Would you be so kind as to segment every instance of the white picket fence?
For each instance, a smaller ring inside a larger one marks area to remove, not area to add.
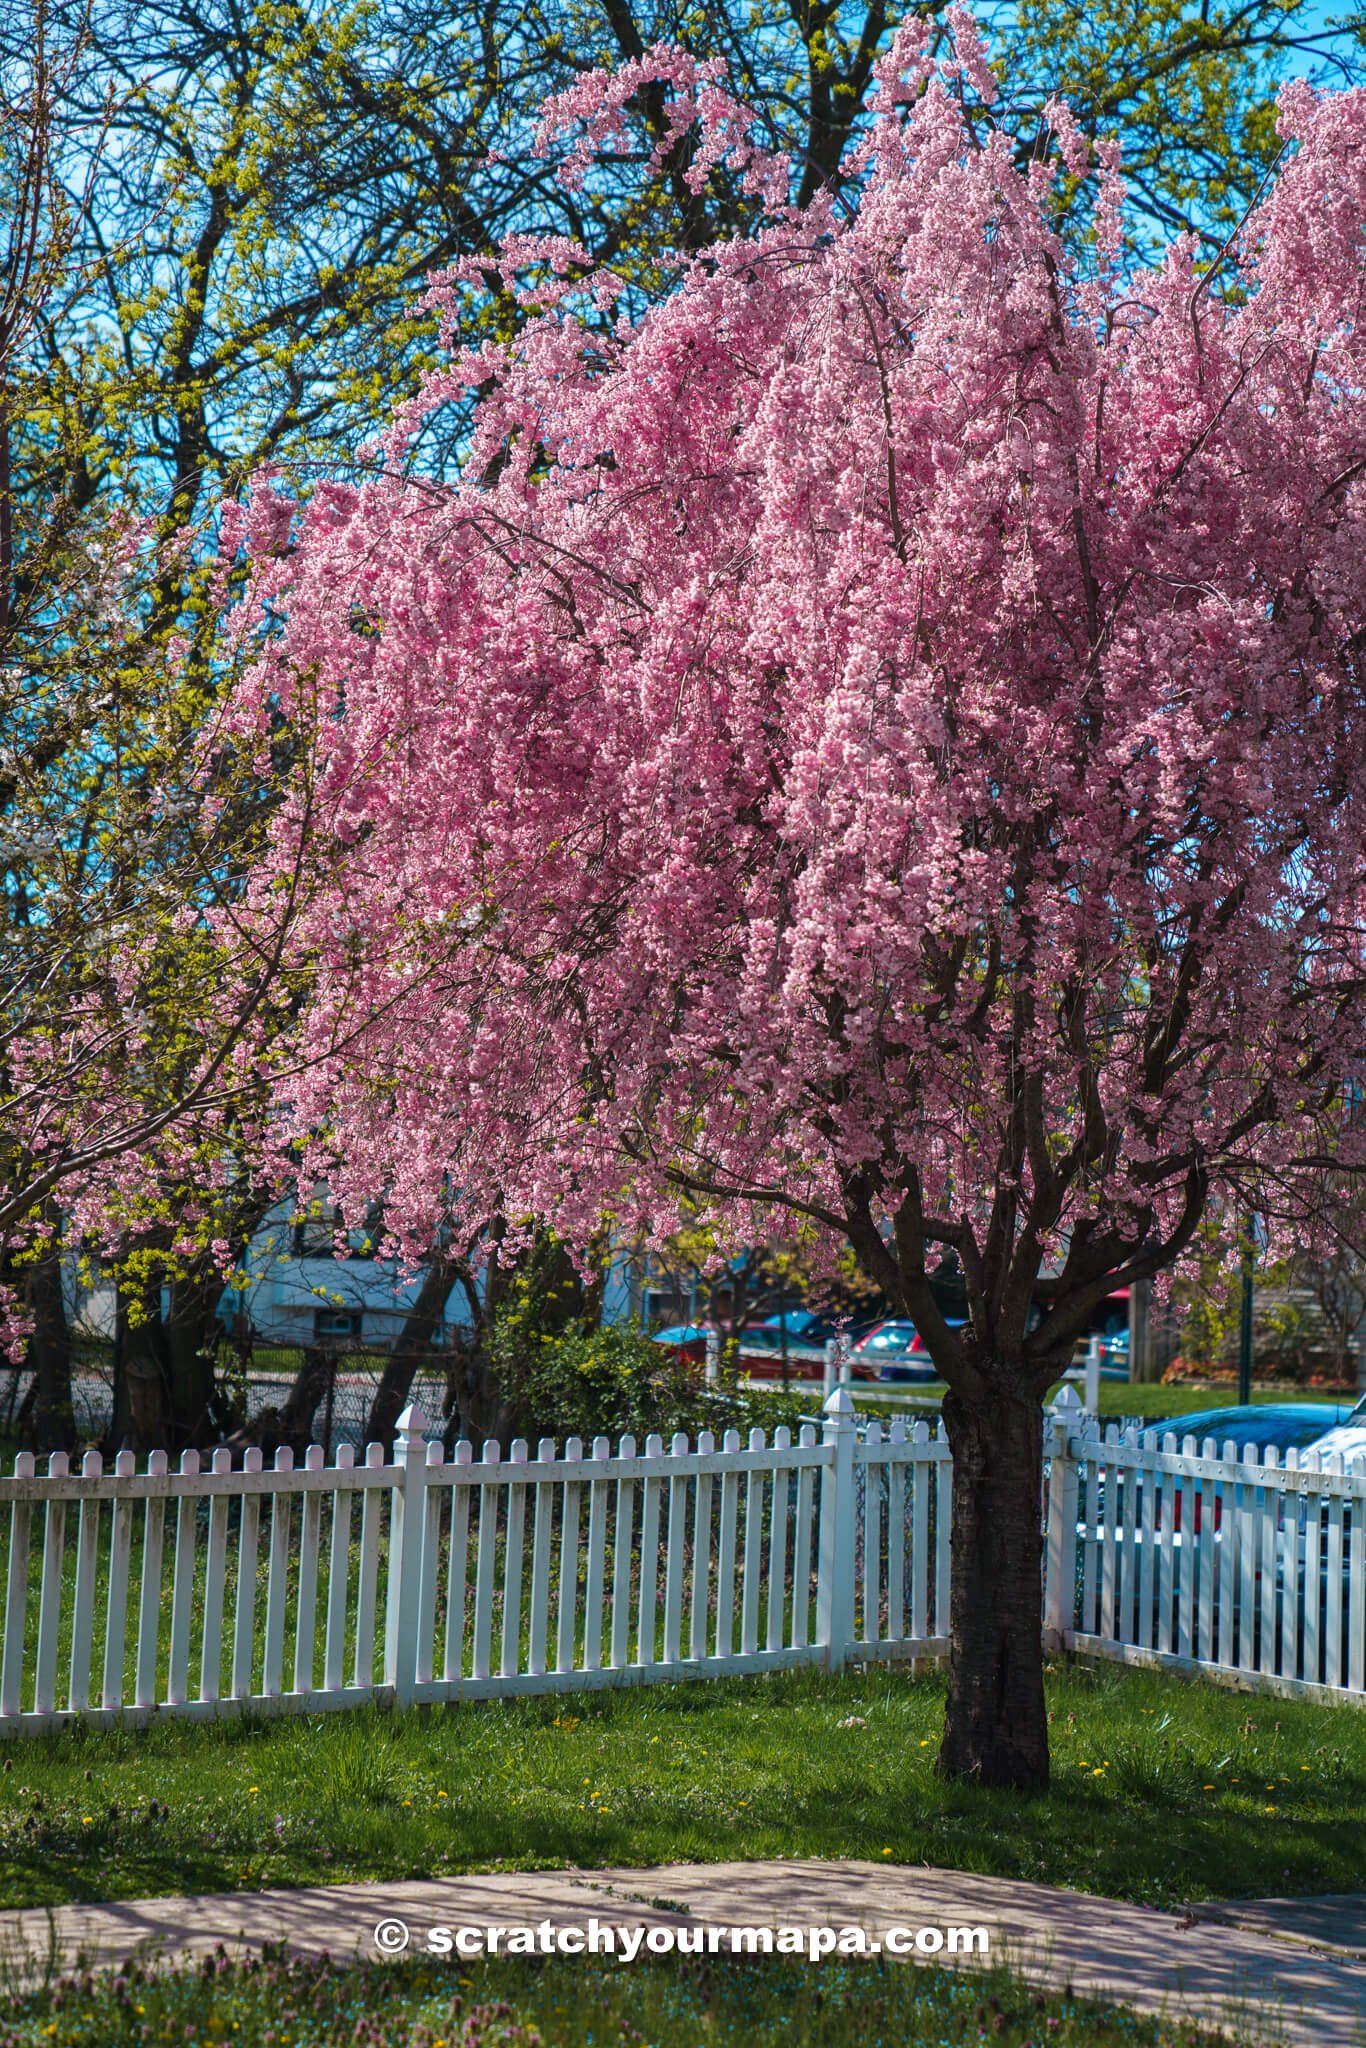
[[[848,1393],[833,1396],[823,1428],[738,1438],[633,1442],[527,1446],[457,1446],[453,1461],[424,1439],[421,1411],[407,1410],[392,1464],[374,1444],[360,1465],[346,1446],[328,1468],[315,1445],[299,1470],[285,1450],[268,1471],[250,1451],[241,1470],[219,1451],[206,1472],[190,1451],[173,1473],[160,1452],[138,1473],[128,1452],[106,1474],[92,1452],[75,1475],[58,1454],[40,1476],[26,1454],[0,1488],[10,1507],[0,1691],[0,1732],[37,1732],[79,1716],[98,1723],[242,1712],[315,1711],[383,1699],[402,1704],[758,1671],[801,1663],[941,1655],[947,1631],[949,1447],[923,1423],[858,1434]]]
[[[1047,1514],[1046,1641],[1088,1654],[1206,1675],[1284,1694],[1366,1705],[1366,1461],[1291,1449],[1284,1454],[1168,1434],[1156,1445],[1092,1424],[1080,1434],[1063,1423],[1053,1425]]]
[[[924,1422],[858,1429],[847,1389],[829,1396],[823,1429],[697,1439],[552,1444],[456,1448],[453,1460],[424,1438],[421,1410],[406,1411],[392,1462],[373,1444],[360,1464],[347,1446],[328,1467],[316,1445],[298,1470],[284,1451],[269,1471],[250,1451],[241,1470],[219,1451],[206,1471],[189,1451],[174,1473],[160,1452],[138,1473],[128,1452],[107,1473],[93,1452],[75,1474],[58,1454],[40,1476],[26,1453],[0,1485],[4,1633],[0,1659],[0,1735],[42,1731],[79,1717],[98,1723],[342,1708],[377,1699],[402,1704],[756,1672],[800,1664],[942,1657],[948,1649],[950,1449]],[[1159,1450],[1057,1421],[1049,1426],[1043,1629],[1050,1645],[1366,1705],[1366,1468],[1290,1454],[1284,1463],[1169,1437]]]

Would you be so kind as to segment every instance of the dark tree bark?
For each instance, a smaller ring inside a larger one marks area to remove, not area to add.
[[[300,1367],[280,1415],[276,1443],[287,1443],[299,1459],[314,1440],[316,1415],[330,1384],[335,1380],[336,1356],[329,1348],[309,1348],[304,1351]]]
[[[114,1425],[115,1446],[142,1452],[174,1448],[168,1370],[160,1314],[160,1284],[149,1278],[139,1289],[135,1313],[126,1285],[119,1285],[117,1307],[120,1369]]]
[[[492,1339],[497,1319],[511,1288],[524,1269],[521,1262],[488,1262],[483,1267],[482,1288],[470,1257],[452,1261],[452,1277],[463,1289],[471,1320],[470,1333],[459,1338],[448,1370],[445,1412],[448,1426],[453,1418],[458,1435],[478,1447],[491,1439],[505,1446],[517,1435],[530,1436],[532,1421],[508,1391],[494,1355]],[[494,1242],[501,1241],[505,1226],[498,1218],[488,1233]],[[552,1310],[552,1319],[558,1319],[558,1310]]]
[[[62,1288],[60,1245],[53,1243],[31,1267],[28,1294],[34,1325],[27,1352],[34,1371],[31,1427],[33,1444],[39,1452],[74,1451],[76,1443],[73,1403],[71,1346]]]
[[[226,1411],[215,1395],[216,1303],[222,1284],[216,1274],[205,1280],[174,1276],[167,1280],[154,1268],[140,1289],[137,1321],[129,1314],[129,1299],[121,1287],[119,1297],[121,1386],[116,1404],[115,1437],[139,1450],[163,1449],[172,1455],[188,1447],[204,1448],[216,1442]],[[169,1297],[169,1313],[163,1314],[163,1289]]]
[[[1041,1790],[1048,1785],[1049,1763],[1041,1630],[1041,1507],[1043,1416],[1040,1400],[1023,1388],[1008,1394],[998,1391],[988,1406],[972,1406],[951,1390],[945,1396],[942,1413],[953,1454],[949,1694],[939,1767],[946,1775],[1009,1788]]]
[[[404,1322],[392,1354],[383,1371],[367,1417],[364,1441],[391,1444],[400,1414],[406,1406],[417,1369],[434,1350],[436,1331],[444,1316],[445,1305],[454,1281],[453,1262],[447,1252],[437,1247],[428,1266],[417,1297]]]
[[[249,1447],[259,1448],[267,1459],[283,1446],[288,1446],[299,1460],[315,1438],[315,1420],[318,1409],[335,1378],[336,1356],[330,1348],[304,1348],[298,1370],[282,1407],[267,1406],[224,1438],[224,1446],[238,1456]]]
[[[217,1317],[217,1302],[223,1291],[222,1277],[215,1272],[208,1278],[173,1278],[169,1285],[169,1311],[164,1328],[164,1346],[167,1357],[173,1448],[202,1447],[215,1439],[215,1384],[216,1356],[221,1329]]]

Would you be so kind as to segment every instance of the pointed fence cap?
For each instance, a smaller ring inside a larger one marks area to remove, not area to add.
[[[853,1421],[856,1417],[857,1412],[848,1388],[840,1384],[823,1401],[822,1412],[829,1420]]]
[[[401,1412],[397,1424],[397,1433],[401,1435],[418,1435],[425,1429],[427,1420],[425,1413],[420,1403],[412,1403]]]

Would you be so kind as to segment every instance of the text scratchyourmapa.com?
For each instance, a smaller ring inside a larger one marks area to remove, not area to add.
[[[395,1956],[410,1950],[432,1957],[523,1956],[605,1956],[629,1963],[640,1957],[679,1954],[736,1955],[797,1955],[816,1962],[831,1956],[990,1956],[990,1933],[986,1927],[889,1925],[876,1934],[855,1925],[633,1925],[591,1917],[583,1925],[559,1924],[547,1919],[534,1923],[432,1924],[420,1929],[399,1918],[386,1918],[374,1928],[374,1944],[381,1954]]]

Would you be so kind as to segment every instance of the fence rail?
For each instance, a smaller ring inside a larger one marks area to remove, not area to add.
[[[140,1473],[126,1451],[107,1472],[95,1452],[73,1473],[59,1453],[39,1475],[27,1453],[0,1483],[0,1581],[4,1598],[0,1735],[37,1732],[80,1718],[107,1725],[151,1718],[337,1709],[376,1699],[406,1704],[763,1671],[799,1664],[937,1657],[947,1651],[951,1471],[948,1441],[923,1423],[858,1426],[848,1391],[835,1391],[821,1429],[674,1440],[513,1443],[508,1454],[426,1441],[420,1408],[406,1411],[394,1455],[343,1446],[329,1465],[316,1445],[297,1469],[285,1450],[267,1470],[255,1450],[234,1470],[227,1452],[184,1455],[177,1471],[157,1452]],[[1285,1461],[1170,1437],[1159,1445],[1049,1425],[1043,1625],[1053,1645],[1366,1705],[1366,1467],[1290,1453]]]

